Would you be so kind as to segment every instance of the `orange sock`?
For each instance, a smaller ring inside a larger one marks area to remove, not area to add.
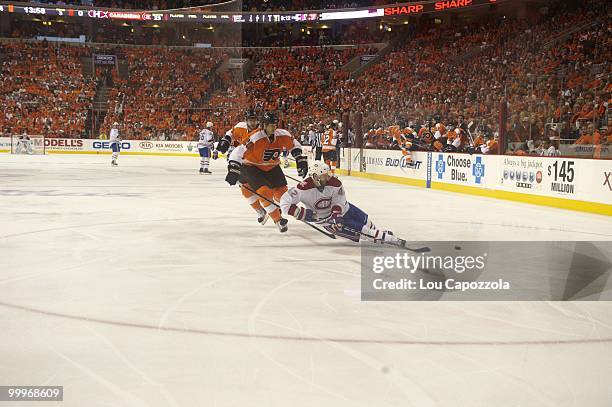
[[[262,209],[263,209],[258,197],[250,191],[244,187],[246,185],[248,188],[248,184],[243,184],[243,185],[240,186],[242,194],[247,200],[247,201],[254,210],[259,213]]]
[[[335,174],[335,171],[337,162],[335,161],[326,161],[326,163],[330,168],[330,172],[333,174]]]
[[[284,194],[284,193],[288,191],[288,187],[287,186],[283,186],[281,187],[277,187],[272,190],[274,198],[274,201],[280,203],[281,198]]]
[[[263,186],[256,191],[256,192],[267,199],[261,199],[260,197],[260,202],[263,207],[271,218],[272,218],[274,222],[278,222],[281,218],[281,214],[280,210],[276,205],[272,204],[274,198],[274,194],[272,190],[266,186]]]

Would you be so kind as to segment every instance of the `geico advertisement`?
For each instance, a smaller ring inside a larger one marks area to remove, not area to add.
[[[107,140],[92,140],[91,142],[93,150],[109,150],[111,147],[111,142]],[[130,150],[132,149],[130,141],[122,141],[121,140],[120,145],[121,150]]]

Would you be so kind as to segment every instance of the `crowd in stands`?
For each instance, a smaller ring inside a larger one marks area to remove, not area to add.
[[[6,134],[20,134],[24,132],[51,137],[87,137],[85,122],[95,93],[95,79],[84,76],[80,58],[87,55],[87,50],[80,47],[66,47],[58,48],[49,46],[46,42],[34,42],[32,43],[3,43],[0,47],[0,58],[4,61],[0,66],[0,104],[2,108],[0,115],[0,129]]]
[[[187,49],[176,49],[164,47],[150,48],[124,48],[125,57],[129,70],[127,78],[121,78],[116,74],[113,79],[115,85],[109,97],[110,105],[103,127],[108,130],[114,121],[121,122],[126,138],[135,138],[179,140],[192,140],[196,135],[197,129],[202,127],[207,120],[201,112],[202,104],[210,97],[213,73],[218,64],[225,59],[225,54]]]
[[[438,26],[433,19],[421,23],[416,31],[395,37],[395,49],[355,79],[342,68],[352,57],[379,52],[368,47],[339,49],[325,47],[285,48],[239,50],[236,56],[248,58],[255,64],[245,81],[235,79],[228,70],[222,77],[212,73],[230,55],[210,50],[202,51],[161,47],[149,48],[124,48],[121,58],[127,60],[128,72],[121,78],[116,71],[103,77],[114,86],[110,96],[110,108],[103,125],[106,132],[114,121],[121,122],[126,138],[192,139],[203,122],[213,120],[218,135],[238,121],[247,107],[278,111],[284,126],[297,135],[304,133],[311,124],[324,126],[348,112],[364,111],[365,147],[382,148],[410,148],[475,152],[539,153],[555,149],[561,140],[581,144],[612,143],[609,108],[611,92],[612,28],[609,8],[604,0],[586,0],[579,3],[580,13],[562,1],[546,13],[535,13],[520,21],[500,16],[490,20]],[[96,83],[78,74],[74,80],[61,75],[66,87],[74,85],[83,89],[75,101],[81,127]],[[3,81],[1,96],[13,103],[6,106],[14,110],[17,102],[39,102],[41,96],[18,93]],[[26,73],[5,62],[1,73],[17,77]],[[56,64],[73,64],[79,51],[66,51],[72,57],[51,61]],[[499,128],[500,109],[508,111],[504,128]],[[509,145],[496,145],[500,132],[505,132]],[[11,111],[10,126],[15,126],[16,115]],[[24,117],[23,103],[18,108]]]
[[[138,45],[192,46],[199,43],[204,43],[219,47],[258,47],[265,46],[270,47],[291,46],[313,46],[339,44],[366,44],[387,42],[397,33],[379,29],[366,21],[357,20],[339,23],[336,27],[315,25],[304,26],[297,32],[292,30],[285,25],[267,25],[259,28],[254,25],[245,25],[238,27],[223,24],[215,27],[198,25],[192,25],[179,30],[176,25],[163,25],[154,26],[149,22],[133,22],[125,25],[117,24],[113,21],[98,21],[93,27],[81,19],[70,19],[52,18],[47,21],[32,21],[26,18],[16,18],[11,21],[10,30],[4,29],[4,36],[12,38],[26,38],[33,39],[39,36],[70,38],[83,37],[85,43],[110,43]]]
[[[483,29],[468,26],[454,34],[440,30],[423,33],[406,43],[356,80],[350,79],[337,84],[337,89],[345,93],[347,104],[365,106],[367,126],[377,130],[385,136],[372,144],[379,148],[392,147],[393,137],[383,129],[390,125],[423,123],[435,117],[448,127],[458,127],[459,122],[476,122],[479,136],[484,137],[499,132],[497,123],[502,99],[508,100],[509,118],[506,125],[509,139],[516,146],[506,152],[520,154],[534,151],[550,141],[550,136],[560,139],[577,139],[584,130],[575,129],[576,120],[594,120],[593,127],[606,127],[604,120],[610,98],[611,50],[610,41],[612,29],[609,11],[598,8],[606,2],[592,1],[581,4],[592,8],[587,12],[578,13],[559,11],[554,17],[523,21],[494,22]],[[581,28],[576,33],[553,44],[547,43],[567,29]],[[476,45],[482,48],[474,56],[462,59],[460,55]],[[546,123],[552,122],[560,124],[548,127],[557,132],[547,133]],[[609,143],[611,139],[602,137],[601,141]],[[535,141],[527,146],[526,140]],[[438,144],[438,149],[447,147]]]
[[[255,67],[248,78],[243,82],[229,86],[227,93],[223,92],[217,93],[210,102],[215,111],[215,120],[224,126],[228,126],[241,119],[246,106],[252,106],[261,111],[268,110],[277,110],[283,118],[285,126],[289,126],[294,129],[305,128],[311,119],[331,121],[332,117],[339,112],[337,95],[326,93],[332,82],[346,78],[349,74],[340,68],[355,56],[374,51],[364,48],[337,49],[326,47],[289,48],[267,49],[250,51],[245,55],[255,61]]]

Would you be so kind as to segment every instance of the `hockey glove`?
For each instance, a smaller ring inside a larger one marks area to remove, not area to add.
[[[308,166],[307,157],[303,155],[299,155],[301,156],[296,157],[296,164],[298,175],[303,178],[307,177],[308,171]]]
[[[332,207],[330,216],[326,220],[327,222],[333,230],[337,232],[341,230],[343,221],[342,215],[341,208],[337,206],[333,206],[335,207]]]
[[[291,205],[288,211],[288,214],[295,217],[296,219],[301,220],[308,222],[312,222],[316,220],[314,216],[314,212],[312,210],[304,208],[298,206],[293,204],[294,205]]]
[[[228,166],[228,172],[225,178],[225,181],[229,184],[233,186],[234,185],[238,182],[240,176],[241,164],[236,161],[229,161]]]
[[[214,150],[212,154],[212,156],[213,160],[219,159],[218,158],[218,156],[219,154],[217,150]]]
[[[223,137],[217,144],[217,150],[221,152],[222,153],[226,153],[228,150],[230,146],[230,139]]]

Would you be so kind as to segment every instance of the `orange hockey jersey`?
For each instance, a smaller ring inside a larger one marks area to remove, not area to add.
[[[245,139],[242,144],[235,149],[230,156],[229,160],[239,162],[245,165],[255,166],[264,171],[269,171],[280,164],[280,157],[284,148],[294,156],[297,149],[301,151],[301,146],[286,129],[277,129],[271,138],[262,130],[258,130]]]
[[[244,141],[248,139],[249,136],[260,130],[258,127],[251,131],[249,131],[246,122],[239,122],[230,130],[225,134],[229,134],[232,140],[232,145],[237,146],[244,143]]]
[[[336,133],[333,129],[330,129],[321,135],[321,137],[322,151],[331,151],[336,149],[337,139]]]

